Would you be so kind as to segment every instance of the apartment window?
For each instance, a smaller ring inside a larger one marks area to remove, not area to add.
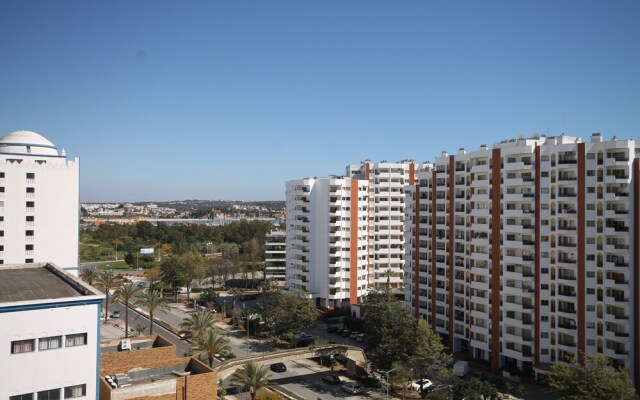
[[[4,193],[5,192],[5,188],[4,187],[0,187],[0,193]]]
[[[547,171],[541,171],[541,177],[549,177],[549,172]]]
[[[587,153],[587,159],[595,159],[595,154],[593,153]]]
[[[595,293],[595,288],[587,288],[586,291],[587,294],[590,295],[594,295]]]
[[[65,339],[65,347],[73,347],[77,346],[86,345],[87,343],[87,334],[85,333],[81,333],[79,334],[75,334],[67,335]]]
[[[62,346],[62,337],[60,336],[55,336],[53,337],[40,338],[39,340],[39,344],[38,349],[41,350],[45,350],[61,348]]]
[[[586,307],[586,311],[593,312],[595,311],[595,305],[587,305]]]
[[[595,204],[587,204],[586,207],[587,210],[595,210]]]
[[[0,237],[4,237],[4,231],[2,230],[0,230]]]
[[[547,338],[549,337],[549,333],[547,332],[541,332],[541,338]]]
[[[541,268],[541,273],[543,274],[547,274],[549,273],[549,269],[547,268]]]
[[[541,290],[549,290],[549,285],[547,284],[541,284]]]
[[[38,392],[37,396],[37,400],[60,400],[60,389],[52,389],[50,390],[42,391]]]
[[[0,172],[0,178],[5,178],[5,173],[4,172]]]
[[[0,251],[4,251],[4,245],[0,245]]]
[[[595,244],[595,238],[591,237],[587,237],[589,238],[586,238],[586,243],[589,244]]]
[[[587,170],[587,176],[595,176],[595,170]]]
[[[548,194],[549,192],[549,188],[541,188],[541,193],[544,194]]]
[[[29,259],[25,259],[25,264],[30,264],[34,262],[34,259],[30,258]]]
[[[547,155],[542,155],[541,157],[541,161],[549,161],[549,156]]]
[[[541,322],[548,322],[549,318],[548,316],[541,316]]]
[[[34,394],[32,393],[28,393],[30,394],[26,394],[11,396],[10,395],[9,400],[33,400],[34,398]]]
[[[0,222],[4,222],[4,216],[0,216]]]
[[[587,193],[595,193],[595,187],[587,187]]]
[[[549,301],[547,300],[541,300],[541,305],[543,306],[547,306],[549,305]]]
[[[543,348],[542,350],[541,348],[541,354],[544,355],[548,355],[549,353],[549,349],[547,349]]]
[[[34,216],[26,216],[26,221],[29,222],[33,222],[35,218]]]
[[[587,346],[595,346],[595,340],[591,339],[587,339],[586,342]]]
[[[595,221],[591,220],[587,220],[586,222],[586,226],[589,227],[594,227],[595,225]]]
[[[35,179],[35,173],[26,173],[26,179]]]
[[[27,339],[29,340],[25,340],[13,341],[11,343],[11,353],[14,354],[33,352],[35,349],[35,339]]]
[[[34,245],[32,244],[28,244],[26,245],[25,246],[25,250],[30,251],[34,250]]]
[[[32,230],[26,230],[25,233],[26,236],[34,236],[34,231]]]
[[[0,207],[4,207],[4,201],[0,201]]]
[[[595,255],[593,254],[589,254],[586,256],[586,260],[589,261],[595,261]],[[590,272],[587,272],[587,277],[589,273]]]
[[[586,324],[586,328],[589,329],[595,329],[596,327],[595,322],[587,322]]]
[[[35,202],[31,201],[27,201],[26,203],[26,207],[29,208],[33,208],[35,206]]]
[[[33,187],[27,187],[26,189],[26,193],[35,193],[35,188]]]
[[[83,384],[82,385],[78,385],[67,387],[64,388],[64,397],[65,399],[82,397],[86,396],[86,386],[87,385]]]

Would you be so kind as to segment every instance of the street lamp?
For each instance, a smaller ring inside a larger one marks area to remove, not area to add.
[[[379,371],[382,373],[386,375],[386,397],[389,398],[389,374],[394,371],[395,371],[395,368],[387,371]]]

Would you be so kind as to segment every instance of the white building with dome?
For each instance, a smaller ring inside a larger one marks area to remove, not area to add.
[[[79,158],[67,159],[65,151],[59,151],[54,144],[39,134],[28,131],[15,131],[0,138],[0,264],[23,264],[51,262],[67,270],[77,270],[78,263],[79,207]]]

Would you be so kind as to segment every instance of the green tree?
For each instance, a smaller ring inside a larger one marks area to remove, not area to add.
[[[232,376],[232,380],[236,386],[248,388],[252,400],[255,400],[257,393],[260,389],[265,388],[270,386],[270,374],[267,367],[259,365],[254,362],[249,362],[243,366],[243,368],[236,371]]]
[[[473,380],[468,381],[455,377],[454,379],[454,383],[451,388],[452,400],[501,400],[502,397],[495,388],[485,381]]]
[[[584,365],[578,364],[571,360],[573,364],[555,363],[547,376],[547,381],[552,391],[562,400],[587,400],[606,399],[637,400],[638,398],[627,370],[613,368],[609,359],[605,356],[584,354]]]
[[[408,359],[412,353],[415,342],[415,324],[414,319],[410,312],[401,302],[392,297],[389,291],[373,291],[365,298],[364,305],[366,312],[364,317],[365,331],[367,340],[368,358],[375,369],[380,370],[389,370],[395,362]]]
[[[175,290],[186,285],[187,281],[187,277],[184,270],[184,265],[180,261],[178,256],[170,255],[162,259],[159,267],[161,280],[172,287]]]
[[[94,282],[96,282],[98,278],[100,272],[94,267],[88,267],[81,270],[79,275],[82,280],[86,282],[91,286],[93,286]]]
[[[208,360],[209,366],[213,366],[214,355],[228,352],[232,349],[229,344],[229,339],[219,334],[219,332],[215,329],[210,329],[202,334],[193,338],[190,353],[197,355],[206,355]]]
[[[108,309],[111,291],[117,288],[120,284],[120,280],[109,271],[102,271],[98,276],[96,282],[98,286],[104,288],[106,296],[105,307],[105,320],[109,316]]]
[[[313,326],[317,320],[318,313],[312,301],[304,292],[296,291],[285,291],[279,290],[267,293],[261,306],[263,319],[272,335],[277,338],[282,338],[294,344],[298,333]]]
[[[201,336],[207,331],[215,328],[215,316],[207,309],[193,313],[189,318],[185,318],[180,325],[181,329],[179,332],[183,339],[190,339]]]
[[[128,318],[129,304],[131,300],[133,300],[140,290],[140,288],[132,282],[128,282],[123,284],[116,288],[113,294],[113,301],[119,302],[123,302],[125,307],[125,337],[129,337],[129,323]]]
[[[435,377],[443,381],[449,380],[453,373],[452,369],[446,366],[450,364],[451,356],[445,352],[445,347],[440,338],[433,330],[428,327],[426,320],[419,318],[413,328],[414,334],[414,343],[408,358],[408,364],[413,370],[415,374],[418,378]]]
[[[190,301],[190,292],[193,281],[202,279],[204,276],[205,270],[204,272],[205,259],[198,253],[191,252],[187,252],[179,257],[179,262],[182,268],[182,272],[185,279],[185,285],[187,289],[187,297]]]
[[[147,310],[149,314],[150,325],[149,326],[149,335],[152,335],[153,321],[153,316],[156,309],[164,310],[165,311],[169,310],[168,301],[164,298],[161,295],[157,290],[153,290],[149,289],[140,296],[135,304]]]

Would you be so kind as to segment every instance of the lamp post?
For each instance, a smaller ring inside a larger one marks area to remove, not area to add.
[[[389,398],[389,374],[394,371],[395,371],[395,368],[387,371],[379,371],[382,373],[386,375],[386,397]]]

